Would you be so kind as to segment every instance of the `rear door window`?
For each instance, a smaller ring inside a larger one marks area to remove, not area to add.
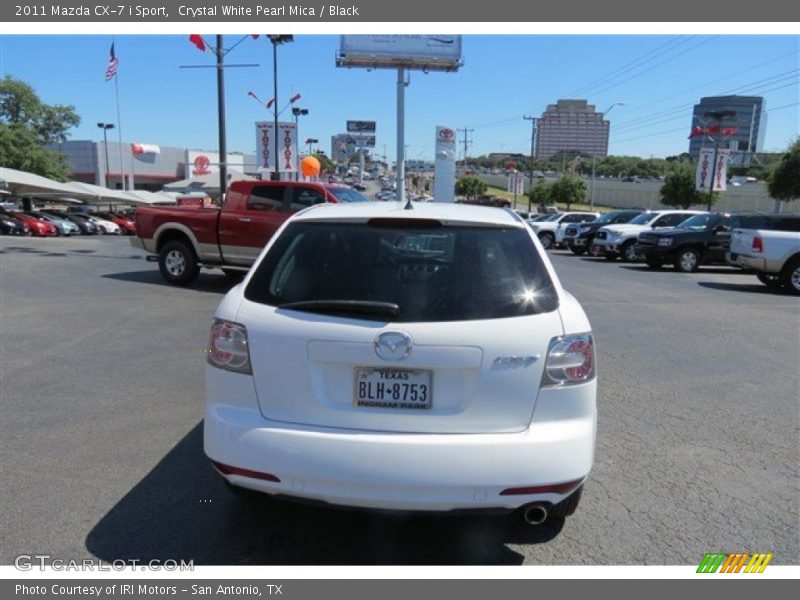
[[[261,186],[255,186],[248,197],[246,206],[248,211],[279,211],[284,210],[284,205],[286,185],[263,185]]]
[[[288,226],[256,269],[244,295],[250,300],[278,307],[288,303],[333,300],[395,303],[399,308],[398,322],[453,321],[500,318],[549,312],[558,308],[558,298],[551,279],[527,231],[520,228],[452,226],[442,226],[433,220],[421,227],[374,220],[360,224],[295,222]],[[354,318],[368,318],[354,313]]]

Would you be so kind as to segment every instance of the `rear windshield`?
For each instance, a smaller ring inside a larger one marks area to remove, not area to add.
[[[336,198],[340,202],[369,202],[370,200],[365,196],[352,188],[340,187],[332,187],[328,189]]]
[[[740,215],[738,228],[751,229],[758,229],[782,231],[800,231],[800,215]]]
[[[372,221],[363,224],[318,223],[298,222],[288,226],[256,269],[244,295],[248,300],[278,307],[288,303],[322,301],[348,301],[397,304],[399,311],[391,320],[401,322],[454,321],[511,317],[554,311],[558,306],[557,293],[527,231],[522,229],[455,226],[410,226],[392,221],[388,224]],[[345,316],[375,319],[356,312]]]

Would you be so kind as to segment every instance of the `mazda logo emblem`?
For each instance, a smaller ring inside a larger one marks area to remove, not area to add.
[[[383,360],[393,362],[404,360],[408,357],[412,349],[412,342],[410,337],[407,333],[390,331],[382,333],[375,338],[374,347],[377,356]]]

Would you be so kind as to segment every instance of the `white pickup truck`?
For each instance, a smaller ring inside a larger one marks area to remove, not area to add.
[[[771,222],[763,224],[765,228],[751,229],[733,229],[730,250],[725,258],[732,265],[755,271],[758,279],[768,287],[783,288],[796,295],[800,295],[800,215],[776,215],[767,219]]]
[[[538,237],[543,247],[547,250],[559,246],[562,242],[567,225],[593,221],[599,217],[601,213],[593,212],[565,212],[554,218],[540,221],[528,221],[531,227]]]

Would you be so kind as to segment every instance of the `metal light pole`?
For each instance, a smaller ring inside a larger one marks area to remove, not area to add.
[[[312,144],[318,144],[319,140],[315,138],[308,138],[305,142],[305,144],[307,144],[309,148],[309,155],[313,155]]]
[[[274,160],[275,168],[271,175],[271,180],[276,181],[280,179],[279,157],[278,110],[278,81],[277,58],[277,47],[282,44],[292,42],[293,40],[293,35],[268,35],[273,47],[273,81],[274,93],[273,97],[274,115]]]
[[[299,116],[305,116],[309,113],[308,109],[293,107],[292,109],[292,113],[294,117],[295,125],[295,129],[296,143],[295,152],[299,160]],[[299,176],[300,174],[298,169],[295,174],[295,180],[299,182]]]
[[[398,67],[397,72],[397,135],[396,182],[396,200],[405,202],[405,141],[404,137],[405,89],[406,84],[405,79],[405,69],[402,67]],[[409,209],[412,207],[410,201],[404,207]]]
[[[531,134],[530,164],[529,175],[528,204],[528,211],[530,214],[532,201],[531,196],[533,188],[534,172],[535,139],[537,118],[533,117],[523,116],[523,120],[530,120],[532,125]],[[544,210],[543,205],[541,210]]]
[[[593,211],[595,203],[595,188],[596,166],[596,136],[593,136],[592,172],[591,176],[590,197],[590,207]],[[616,102],[603,112],[601,114],[601,123],[610,111],[616,106],[625,106],[626,102]],[[610,125],[609,127],[609,134],[610,132]],[[607,143],[608,145],[608,138]]]
[[[98,122],[97,126],[103,130],[104,147],[105,159],[105,167],[104,184],[106,188],[109,188],[109,157],[107,141],[107,131],[110,129],[114,129],[115,125],[112,123],[108,123]]]
[[[217,80],[218,112],[218,126],[219,148],[220,198],[219,196],[220,204],[224,202],[227,184],[227,156],[226,133],[225,110],[224,73],[224,61],[225,51],[223,45],[223,35],[217,33],[216,38],[216,58]]]

